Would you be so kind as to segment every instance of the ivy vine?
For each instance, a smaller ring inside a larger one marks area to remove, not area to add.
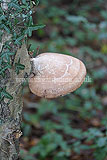
[[[14,65],[15,69],[15,71],[18,75],[20,71],[20,70],[24,70],[25,66],[24,65],[20,63],[20,58],[17,63],[14,64],[15,54],[16,56],[17,49],[21,47],[23,40],[26,40],[29,35],[29,37],[31,36],[33,31],[44,27],[46,25],[34,25],[33,22],[32,15],[35,11],[36,7],[39,3],[39,1],[37,0],[31,1],[33,0],[8,0],[6,3],[9,9],[5,10],[1,7],[0,8],[0,49],[0,76],[3,78],[5,78],[7,70],[12,68]],[[12,98],[12,96],[6,91],[6,87],[1,87],[0,85],[0,100],[4,99],[2,98],[8,98],[10,101]],[[11,35],[11,38],[6,40],[5,42],[2,42],[3,41],[3,37],[5,33]],[[0,0],[0,6],[2,6],[4,2],[3,0]],[[1,44],[3,43],[3,45]]]

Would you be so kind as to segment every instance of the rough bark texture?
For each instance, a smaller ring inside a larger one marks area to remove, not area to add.
[[[6,79],[3,80],[0,76],[1,85],[5,85],[7,86],[7,90],[13,97],[13,101],[12,99],[9,104],[7,100],[6,102],[6,98],[5,100],[0,102],[0,160],[14,160],[18,159],[19,149],[19,139],[22,133],[21,134],[20,127],[21,121],[22,109],[23,105],[21,92],[22,88],[22,84],[23,78],[26,72],[29,73],[30,73],[30,61],[25,44],[23,44],[21,48],[22,49],[18,49],[15,59],[16,63],[18,60],[20,56],[21,64],[25,64],[25,70],[20,72],[21,73],[17,75],[14,68],[7,72],[7,74]]]
[[[4,98],[4,99],[0,101],[0,160],[17,160],[19,156],[19,140],[22,133],[21,132],[20,128],[22,113],[22,109],[23,105],[21,92],[22,88],[22,81],[25,79],[23,79],[26,73],[30,74],[30,60],[26,47],[27,46],[23,43],[24,44],[20,47],[22,48],[14,48],[17,49],[17,52],[14,58],[14,63],[17,63],[19,58],[20,58],[20,63],[24,65],[25,65],[25,69],[23,70],[17,75],[15,71],[14,64],[13,67],[11,69],[7,69],[5,72],[6,75],[4,79],[0,74],[0,87],[8,86],[6,88],[6,90],[7,92],[13,96],[13,98],[10,102],[8,99]],[[0,44],[0,53],[2,49],[2,48],[4,44],[7,40],[11,39],[11,35],[7,34],[5,31],[1,31],[3,32],[2,40]],[[2,3],[2,8],[7,9],[6,3],[4,3],[3,5]],[[13,44],[13,48],[15,47]],[[6,1],[7,0],[3,1],[6,2]]]

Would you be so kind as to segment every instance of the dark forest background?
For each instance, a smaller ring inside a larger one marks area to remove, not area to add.
[[[74,92],[68,95],[54,99],[49,100],[35,96],[29,90],[28,85],[26,82],[23,92],[24,97],[23,120],[22,125],[23,135],[21,139],[21,147],[20,156],[22,160],[107,160],[107,139],[106,134],[107,118],[106,114],[107,98],[107,79],[106,74],[107,70],[106,66],[107,58],[107,2],[103,0],[45,0],[41,0],[38,7],[37,6],[36,12],[33,16],[35,24],[45,24],[46,27],[35,32],[34,31],[31,39],[29,39],[29,44],[32,44],[30,50],[34,51],[35,56],[38,51],[39,47],[39,53],[48,52],[57,52],[74,56],[82,60],[86,66],[87,70],[87,81],[89,82],[84,82],[80,88]]]

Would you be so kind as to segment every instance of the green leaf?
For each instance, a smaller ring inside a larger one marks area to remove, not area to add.
[[[97,142],[98,147],[100,147],[107,146],[107,137],[102,137],[98,139]]]
[[[4,87],[1,91],[0,96],[1,100],[3,97],[11,100],[13,99],[12,95],[11,95],[6,91],[6,87]]]
[[[9,27],[4,24],[2,24],[1,23],[0,28],[5,29],[6,32],[10,33],[10,31]]]
[[[26,0],[22,0],[22,3],[25,4],[27,3]]]
[[[0,43],[2,39],[3,32],[0,31]]]
[[[76,16],[72,15],[74,16],[69,16],[68,15],[67,20],[75,24],[79,24],[81,22],[87,23],[88,22],[86,18],[82,16]]]
[[[16,65],[19,69],[20,67],[20,70],[24,70],[25,66],[22,64],[18,64]]]
[[[4,52],[1,54],[1,58],[5,58],[9,64],[10,62],[10,56],[14,55],[16,53],[8,51],[6,52]]]
[[[107,154],[107,147],[103,147],[101,148],[97,148],[95,152],[94,153],[95,159],[98,160],[106,160]]]
[[[39,4],[39,0],[36,0],[36,6],[40,5]]]
[[[24,65],[20,63],[20,57],[17,64],[16,62],[15,65],[15,71],[18,75],[20,70],[24,70],[25,69],[25,65]]]
[[[29,152],[31,154],[35,154],[39,152],[40,151],[40,147],[39,146],[35,146],[31,148]]]
[[[15,39],[15,44],[21,45],[21,41],[24,37],[24,35],[21,35],[21,36]]]
[[[25,34],[28,34],[29,38],[32,34],[32,31],[40,29],[45,27],[45,25],[32,25],[30,26],[25,30]]]
[[[21,7],[16,3],[12,2],[7,5],[11,8],[15,8],[19,10],[21,10]]]
[[[29,27],[33,30],[36,30],[44,28],[46,25],[33,25]]]
[[[9,99],[12,100],[13,98],[8,92],[4,91],[2,93],[4,97]]]
[[[0,21],[5,20],[5,15],[1,15],[0,17]]]
[[[0,74],[4,74],[2,73],[9,68],[11,68],[11,65],[8,65],[6,66],[1,69],[0,70]]]

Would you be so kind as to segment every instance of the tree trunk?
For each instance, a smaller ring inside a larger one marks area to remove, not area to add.
[[[23,78],[26,72],[29,73],[30,71],[30,61],[26,48],[25,44],[23,44],[21,48],[22,49],[18,49],[15,59],[16,63],[18,60],[20,56],[21,61],[22,62],[20,63],[25,65],[25,70],[20,72],[21,73],[17,75],[15,72],[14,68],[9,70],[6,77],[6,82],[8,81],[8,83],[3,82],[5,84],[2,84],[7,86],[7,90],[5,90],[13,96],[13,98],[9,103],[6,98],[0,102],[0,123],[1,121],[0,128],[0,160],[14,160],[18,159],[19,149],[19,139],[22,133],[21,134],[20,128],[22,113],[22,109],[23,105],[21,92],[22,90],[22,83],[24,79],[25,78]],[[5,81],[1,78],[0,80],[3,81]],[[1,82],[0,84],[2,85]],[[21,56],[22,55],[24,56]]]
[[[20,46],[12,44],[11,46],[13,51],[15,52],[15,55],[11,56],[10,61],[11,67],[6,69],[5,70],[4,72],[5,76],[4,76],[0,74],[0,94],[1,98],[0,105],[0,160],[17,160],[19,156],[19,141],[20,137],[22,134],[20,128],[22,116],[22,109],[23,105],[21,92],[22,88],[22,83],[24,79],[25,74],[28,73],[29,75],[30,71],[30,58],[27,51],[25,43],[24,44],[24,40]],[[6,43],[7,41],[11,40],[12,35],[7,33],[6,30],[3,29],[1,30],[2,34],[2,38],[0,44],[0,55],[1,57],[3,50],[6,52],[7,48],[3,47]],[[19,58],[20,60],[20,64],[24,65],[25,66],[24,70],[21,70],[17,73],[16,71],[15,64],[19,63]],[[8,10],[8,7],[6,2],[9,2],[9,0],[3,0],[3,3],[2,1],[1,5],[2,10]],[[1,74],[2,72],[4,68],[3,67],[0,71]],[[2,65],[0,62],[0,67],[1,69]],[[0,56],[0,61],[2,59]]]

